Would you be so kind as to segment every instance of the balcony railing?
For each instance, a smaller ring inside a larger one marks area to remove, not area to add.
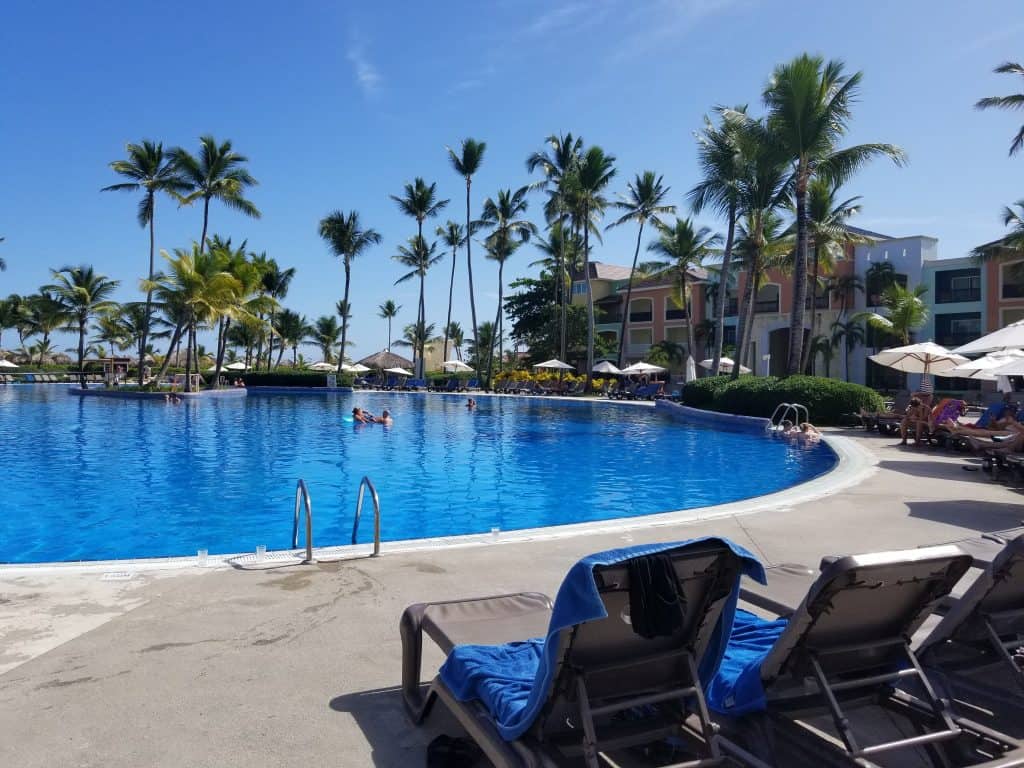
[[[630,312],[629,319],[631,323],[636,323],[651,322],[653,318],[653,313],[649,311],[647,312]]]
[[[936,303],[948,303],[977,302],[981,300],[980,288],[937,291],[936,296]]]

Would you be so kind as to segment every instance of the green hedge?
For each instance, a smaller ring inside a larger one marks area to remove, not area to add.
[[[827,425],[839,424],[844,414],[856,413],[862,407],[872,410],[882,410],[884,400],[878,393],[864,386],[826,378],[806,376],[793,376],[786,378],[743,376],[733,382],[729,376],[701,378],[684,386],[682,394],[684,404],[698,408],[742,415],[769,417],[777,405],[784,402],[804,404],[808,409],[810,420],[816,424]]]
[[[326,387],[328,374],[316,372],[291,372],[276,371],[272,372],[259,372],[245,373],[241,377],[247,386],[296,387]],[[343,374],[337,378],[337,386],[351,386],[355,378],[350,374]]]

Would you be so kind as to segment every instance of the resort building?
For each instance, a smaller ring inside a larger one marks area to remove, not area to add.
[[[925,284],[929,316],[925,325],[913,334],[916,340],[932,340],[951,349],[1024,317],[1024,261],[978,264],[970,257],[940,258],[938,239],[924,235],[895,237],[850,226],[865,243],[847,246],[829,270],[821,269],[820,278],[827,281],[828,288],[820,288],[812,311],[810,289],[806,305],[807,339],[820,335],[831,337],[835,324],[847,323],[857,312],[882,312],[880,274],[889,273],[896,282],[909,288]],[[677,277],[673,269],[634,280],[628,315],[625,306],[630,268],[591,261],[591,282],[597,313],[596,334],[616,343],[623,328],[627,338],[623,363],[643,359],[652,346],[666,340],[683,345],[687,343],[687,310],[679,306]],[[781,375],[787,364],[793,282],[790,273],[770,268],[762,277],[756,295],[746,363],[760,375]],[[898,374],[867,361],[867,356],[890,344],[867,327],[864,343],[856,346],[847,357],[841,341],[830,354],[816,353],[813,368],[816,375],[824,375],[878,387],[898,386]],[[692,352],[697,360],[711,355],[718,286],[714,275],[700,269],[687,275],[693,286],[690,305],[697,348]],[[724,344],[733,351],[738,337],[739,299],[745,294],[748,272],[740,270],[726,292]],[[582,274],[576,274],[572,290],[574,303],[585,303],[586,287]],[[959,380],[938,382],[943,388],[976,388],[978,383]]]

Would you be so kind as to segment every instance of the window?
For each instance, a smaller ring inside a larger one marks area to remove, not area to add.
[[[935,279],[935,304],[979,301],[981,296],[980,275],[980,268],[968,268],[956,270],[947,270],[936,272]]]
[[[755,302],[755,313],[778,313],[780,310],[780,287],[776,284],[769,284],[761,287],[757,294]]]
[[[1001,315],[1002,320],[1000,328],[1005,326],[1020,320],[1024,320],[1024,309],[1003,309]]]
[[[948,314],[935,314],[935,331],[936,343],[949,348],[960,346],[976,339],[981,336],[981,313],[948,313]]]
[[[679,344],[687,343],[687,332],[685,326],[682,327],[677,326],[673,327],[669,327],[665,329],[665,340]]]
[[[1015,299],[1024,298],[1024,262],[1015,262],[1001,265],[1001,298],[1006,299]]]
[[[827,288],[819,286],[814,307],[819,310],[827,310],[830,306],[830,292]],[[805,309],[809,310],[811,306],[811,291],[809,285],[807,295],[805,302]]]
[[[631,300],[630,305],[629,321],[632,323],[641,322],[651,322],[653,318],[653,302],[649,299],[635,299]]]
[[[665,297],[665,320],[687,320],[687,312],[685,308],[679,307],[677,306],[671,297]]]
[[[873,273],[869,268],[866,278],[866,293],[868,306],[880,306],[882,295],[887,287],[893,283],[897,284],[904,288],[908,286],[908,279],[907,274],[878,272]]]
[[[586,295],[587,291],[586,285],[586,281],[578,281],[573,283],[572,288],[572,295],[577,296],[582,296]]]
[[[631,347],[637,347],[642,348],[637,351],[645,351],[653,342],[653,334],[652,329],[630,329],[629,334],[629,343]]]
[[[725,325],[723,328],[723,346],[731,346],[735,347],[737,339],[737,326],[733,325]]]

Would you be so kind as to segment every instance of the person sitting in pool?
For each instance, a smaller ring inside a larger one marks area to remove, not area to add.
[[[393,425],[393,420],[388,410],[384,409],[380,417],[370,417],[372,422],[386,425]]]
[[[472,398],[468,398],[466,405],[467,409],[472,410],[476,409],[476,401]]]
[[[821,433],[814,425],[809,422],[803,422],[796,428],[797,436],[802,439],[811,442],[815,442],[821,439]]]
[[[372,423],[373,417],[362,409],[358,407],[354,407],[352,411],[352,417],[354,422],[359,423]]]

